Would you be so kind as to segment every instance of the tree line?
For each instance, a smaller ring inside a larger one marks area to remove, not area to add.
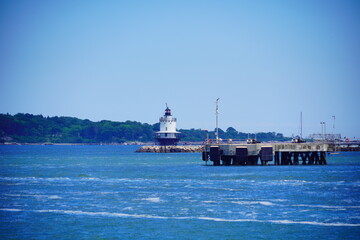
[[[36,115],[19,113],[14,115],[6,114],[0,114],[0,142],[37,143],[113,143],[136,142],[151,142],[155,141],[155,132],[159,130],[159,123],[153,124],[142,123],[134,121],[119,122],[104,120],[97,122],[70,117],[45,117],[41,115]],[[180,134],[181,141],[204,141],[207,137],[215,139],[215,131],[206,131],[199,129],[180,129],[181,135]],[[246,139],[249,135],[245,133],[237,132],[234,128],[230,127],[225,131],[219,128],[219,137],[223,139]],[[262,141],[277,140],[275,141],[289,140],[281,134],[273,132],[267,133],[257,133],[257,139]]]

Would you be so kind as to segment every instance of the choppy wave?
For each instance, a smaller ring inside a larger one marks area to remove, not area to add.
[[[55,199],[62,199],[62,197],[58,195],[51,195],[35,194],[10,194],[4,193],[6,194],[2,194],[2,196],[7,197],[15,198],[24,197],[31,197],[38,198]]]
[[[59,210],[55,209],[43,210],[30,210],[20,209],[4,208],[0,210],[0,211],[17,212],[26,212],[47,213],[51,213],[73,215],[81,215],[94,216],[111,217],[134,218],[157,219],[161,219],[168,220],[166,219],[181,220],[199,220],[221,222],[252,222],[263,223],[284,224],[289,225],[287,224],[313,225],[329,227],[360,227],[360,223],[353,223],[331,222],[326,222],[304,221],[282,220],[270,220],[248,219],[228,219],[222,218],[208,217],[200,216],[202,217],[188,216],[190,217],[163,216],[144,214],[132,214],[122,213],[100,212],[93,212],[74,210]]]
[[[152,197],[148,198],[141,199],[143,200],[155,203],[157,203],[161,201],[159,197]]]
[[[275,205],[274,203],[267,201],[234,201],[231,203],[242,205],[260,204],[261,205],[270,206]]]
[[[317,205],[301,204],[295,204],[297,205],[292,205],[290,206],[299,207],[316,208],[333,209],[340,209],[340,210],[352,208],[353,209],[360,209],[360,206],[338,206],[332,205],[334,206],[328,205]]]
[[[227,191],[231,192],[235,191],[239,191],[239,186],[232,188],[225,185],[222,183],[228,183],[230,180],[210,180],[205,183],[196,179],[178,179],[169,181],[168,179],[150,178],[104,178],[92,177],[87,175],[79,174],[78,176],[68,177],[0,177],[0,182],[6,182],[12,185],[31,183],[40,183],[44,182],[63,183],[95,182],[104,183],[131,183],[135,187],[141,188],[141,186],[136,186],[136,183],[142,183],[171,184],[188,183],[183,187],[187,188],[200,189],[208,189],[214,191]],[[360,186],[360,182],[355,182],[333,181],[329,182],[323,181],[288,180],[268,180],[264,181],[262,180],[240,179],[232,179],[231,183],[237,183],[241,182],[241,187],[248,186],[275,186],[284,185],[289,186],[312,185],[320,186],[323,185],[340,186],[338,185]]]
[[[148,182],[165,183],[169,183],[169,180],[164,179],[150,178],[103,178],[84,176],[81,173],[79,176],[75,177],[0,177],[0,182],[56,182],[77,182],[81,181],[88,182],[100,182],[107,183],[128,182],[135,183],[139,182],[141,183]],[[195,180],[191,179],[179,179],[177,180],[173,180],[172,183],[179,183],[190,182],[196,184],[201,184]]]

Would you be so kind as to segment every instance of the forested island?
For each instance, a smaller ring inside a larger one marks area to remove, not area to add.
[[[69,143],[98,144],[103,143],[107,144],[114,143],[119,144],[131,142],[138,142],[142,143],[155,141],[155,132],[159,130],[159,123],[153,124],[142,123],[134,121],[119,122],[104,120],[97,122],[70,117],[46,117],[38,115],[18,113],[14,115],[6,114],[0,114],[0,143],[10,142],[21,143]],[[201,129],[178,129],[181,133],[180,137],[182,142],[201,142],[205,140],[207,134],[210,139],[215,139],[214,131],[205,131]],[[248,133],[239,132],[231,126],[224,131],[219,128],[219,137],[223,139],[247,139]],[[284,137],[282,133],[269,132],[267,133],[257,133],[257,139],[261,141],[280,141],[289,140],[290,138]]]

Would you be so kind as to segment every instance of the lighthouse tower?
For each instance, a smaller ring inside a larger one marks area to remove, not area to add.
[[[160,145],[176,145],[179,140],[178,135],[181,132],[176,131],[176,118],[175,118],[171,115],[171,111],[166,104],[165,114],[164,116],[160,118],[160,131],[156,132],[157,136],[156,138]]]

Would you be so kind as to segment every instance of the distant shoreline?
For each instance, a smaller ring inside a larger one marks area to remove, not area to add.
[[[90,145],[88,146],[95,145],[133,145],[144,145],[148,143],[134,143],[129,144],[123,143],[22,143],[12,142],[10,143],[0,143],[0,145],[7,145],[9,146],[14,145],[18,145],[41,146],[52,146],[50,145],[59,146],[75,146]]]
[[[0,143],[0,145],[4,145],[9,146],[16,145],[43,146],[52,146],[50,145],[59,146],[88,146],[95,145],[93,146],[100,145],[98,146],[103,145],[112,146],[110,145],[119,146],[144,146],[142,145],[151,146],[158,146],[158,145],[152,142],[135,142],[115,143],[26,143],[10,142],[6,142],[4,143]],[[202,143],[198,142],[186,142],[188,143],[177,144],[180,146],[196,146],[203,145]]]

